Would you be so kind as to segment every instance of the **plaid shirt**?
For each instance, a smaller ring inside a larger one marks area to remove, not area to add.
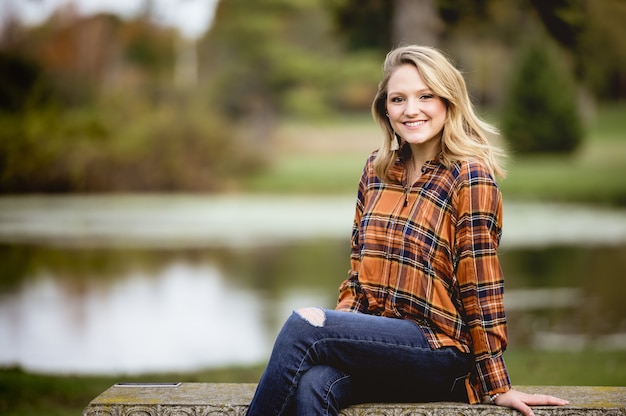
[[[374,152],[366,164],[359,184],[355,218],[351,241],[351,269],[348,278],[341,284],[337,310],[359,312],[415,321],[423,330],[432,348],[454,347],[475,356],[475,368],[466,380],[470,403],[478,403],[484,395],[506,392],[511,386],[502,356],[507,344],[507,332],[503,301],[504,281],[497,253],[501,232],[502,199],[499,189],[486,168],[478,162],[470,161],[458,162],[449,169],[437,162],[432,161],[425,164],[420,178],[411,186],[406,186],[406,170],[398,157],[390,173],[391,181],[383,182],[375,174],[372,165]]]

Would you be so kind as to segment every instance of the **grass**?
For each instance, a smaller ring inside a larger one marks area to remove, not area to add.
[[[125,381],[159,382],[168,381],[199,382],[244,382],[257,383],[262,371],[262,366],[210,370],[187,374],[156,374],[132,377],[117,377],[61,376],[30,374],[14,368],[0,370],[0,414],[8,416],[29,416],[33,415],[67,416],[80,414],[90,401],[116,382]],[[601,386],[626,386],[626,354],[620,351],[544,352],[539,353],[525,350],[506,352],[507,365],[514,385],[578,385]]]
[[[263,369],[258,366],[242,368],[238,367],[199,372],[191,374],[153,374],[141,376],[59,376],[28,373],[16,368],[0,369],[0,414],[7,416],[62,416],[79,415],[90,401],[117,382],[131,382],[135,381],[148,382],[178,381],[191,382],[257,382]]]
[[[512,156],[507,164],[508,177],[500,182],[505,198],[589,203],[626,206],[626,149],[626,103],[600,107],[590,127],[584,143],[575,154],[565,156],[551,155],[527,157]],[[353,194],[365,160],[370,151],[377,147],[380,136],[377,126],[370,119],[360,117],[340,122],[323,124],[287,123],[280,128],[277,140],[281,151],[270,169],[248,180],[244,186],[246,190],[254,192],[281,193],[334,193]]]
[[[503,193],[511,197],[541,200],[594,203],[626,206],[626,183],[623,179],[626,175],[626,104],[601,108],[588,131],[588,137],[576,154],[568,156],[541,156],[513,158],[510,164],[508,178],[502,182]]]
[[[560,351],[544,351],[518,350],[513,348],[505,353],[505,358],[510,376],[514,385],[536,385],[541,386],[560,385],[583,386],[626,386],[626,351],[582,351],[578,352]]]

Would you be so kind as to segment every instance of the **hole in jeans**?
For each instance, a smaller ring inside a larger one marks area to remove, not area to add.
[[[323,309],[318,307],[306,307],[308,308],[303,308],[296,310],[296,313],[305,320],[312,325],[316,327],[324,327],[326,317]]]

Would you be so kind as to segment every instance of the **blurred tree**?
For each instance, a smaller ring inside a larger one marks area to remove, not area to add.
[[[580,44],[577,55],[579,72],[580,76],[598,98],[602,99],[621,100],[626,99],[626,0],[609,0],[595,1],[587,0],[584,5],[585,28],[580,37]]]
[[[216,104],[225,118],[232,121],[234,128],[243,128],[254,142],[267,144],[278,115],[325,117],[341,106],[345,109],[367,109],[374,93],[380,66],[379,58],[363,53],[352,58],[345,55],[342,43],[335,40],[328,10],[321,5],[324,0],[311,0],[295,2],[287,0],[259,0],[252,3],[245,0],[232,0],[219,3],[213,27],[200,42],[199,49],[202,79],[209,84],[207,98]],[[368,96],[363,104],[362,96]]]
[[[577,89],[570,72],[563,62],[556,49],[548,40],[533,36],[521,53],[520,60],[512,77],[502,119],[503,133],[513,151],[520,153],[571,153],[580,145],[583,135],[581,116],[577,107]]]
[[[41,192],[181,190],[198,191],[222,190],[232,186],[232,178],[255,171],[263,161],[251,147],[243,146],[238,133],[226,130],[227,123],[215,116],[218,112],[210,105],[197,103],[193,96],[181,93],[173,85],[173,43],[176,31],[156,25],[146,13],[128,21],[106,14],[85,17],[77,15],[71,7],[60,10],[38,27],[23,29],[13,27],[9,36],[0,38],[0,102],[0,193]],[[43,80],[49,80],[60,99],[56,101],[45,98],[46,84]]]
[[[437,0],[393,0],[392,5],[392,20],[391,29],[393,45],[395,46],[405,44],[417,44],[433,46],[438,46],[443,28],[443,23],[439,16],[437,9]]]
[[[626,24],[626,2],[622,0],[555,0],[551,1],[529,0],[547,30],[575,59],[575,69],[578,77],[588,85],[599,98],[617,99],[626,97]]]
[[[95,91],[94,87],[100,82],[107,67],[106,63],[110,61],[110,55],[111,49],[115,42],[111,42],[112,32],[111,27],[118,23],[119,19],[108,15],[106,19],[81,19],[72,6],[68,5],[55,12],[48,21],[30,31],[9,48],[39,63],[46,71],[51,81],[59,92],[64,104],[81,105],[93,99]]]
[[[145,73],[145,77],[157,81],[161,78],[172,82],[175,53],[174,44],[177,37],[173,30],[160,27],[153,23],[148,15],[140,15],[140,16],[128,22],[120,27],[119,32],[119,42],[124,51],[125,58],[128,63]]]
[[[373,49],[378,49],[382,51],[388,50],[393,45],[391,28],[392,22],[392,9],[388,0],[336,0],[334,1],[327,1],[327,6],[333,15],[336,29],[347,40],[347,44],[350,50]]]
[[[527,33],[535,32],[539,21],[567,54],[560,55],[598,98],[623,99],[626,95],[626,6],[625,0],[506,0],[295,0],[220,1],[211,30],[198,43],[198,81],[193,88],[176,88],[174,81],[191,75],[175,69],[176,56],[187,57],[193,46],[177,44],[178,33],[155,23],[151,0],[144,0],[144,12],[128,21],[112,15],[79,16],[70,3],[37,28],[26,28],[8,18],[0,33],[0,104],[5,110],[0,116],[0,162],[5,164],[2,178],[13,177],[13,189],[28,181],[31,190],[46,189],[62,190],[115,187],[193,188],[193,171],[202,171],[204,187],[219,186],[219,178],[229,176],[236,169],[258,166],[246,151],[259,155],[272,153],[268,141],[278,117],[327,117],[352,111],[367,112],[380,77],[380,65],[385,54],[393,44],[415,42],[438,45],[447,51],[467,77],[470,90],[477,103],[501,107],[506,76],[516,67],[511,58]],[[240,162],[227,166],[222,161],[241,157]],[[551,143],[551,150],[571,146]],[[164,166],[162,175],[149,166]],[[148,166],[137,162],[151,160]]]
[[[585,26],[586,17],[584,11],[584,4],[586,0],[553,0],[549,1],[541,0],[528,0],[537,13],[545,28],[555,40],[569,50],[576,50],[580,42],[580,38]]]
[[[564,49],[573,60],[573,70],[577,77],[589,87],[594,95],[600,98],[622,99],[626,96],[626,2],[622,0],[508,0],[504,2],[493,0],[366,0],[326,0],[335,18],[337,30],[346,39],[351,50],[376,49],[384,53],[393,46],[403,43],[419,43],[439,46],[449,51],[459,61],[465,65],[470,81],[474,73],[483,73],[485,67],[506,65],[507,56],[505,49],[512,51],[519,49],[527,32],[536,30],[535,22],[540,22],[553,39]],[[497,101],[497,91],[487,91],[486,85],[480,85],[478,96],[489,101]],[[500,78],[496,73],[490,78],[496,80]],[[470,55],[484,54],[485,58]]]
[[[18,113],[29,108],[35,108],[48,105],[55,99],[55,92],[49,82],[44,71],[38,63],[23,56],[0,50],[0,112]]]
[[[437,0],[344,0],[328,2],[328,6],[333,14],[337,30],[347,41],[350,50],[375,49],[386,51],[392,47],[403,44],[412,44],[437,45],[440,33],[443,28],[437,9]]]
[[[117,16],[105,13],[85,17],[78,15],[71,3],[60,8],[44,23],[28,31],[23,30],[20,36],[3,36],[2,48],[38,63],[45,71],[67,105],[83,105],[92,101],[104,91],[121,90],[128,92],[143,93],[145,89],[153,90],[162,85],[169,86],[173,81],[175,31],[155,24],[144,13],[129,21],[123,21]]]
[[[438,12],[442,20],[448,25],[454,25],[459,24],[461,21],[472,20],[479,18],[484,20],[488,18],[487,11],[487,3],[491,0],[439,0],[436,2]]]

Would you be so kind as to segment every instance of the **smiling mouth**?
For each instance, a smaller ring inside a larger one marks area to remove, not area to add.
[[[421,121],[411,122],[405,122],[404,124],[408,127],[417,127],[426,123],[426,121],[422,120]]]

